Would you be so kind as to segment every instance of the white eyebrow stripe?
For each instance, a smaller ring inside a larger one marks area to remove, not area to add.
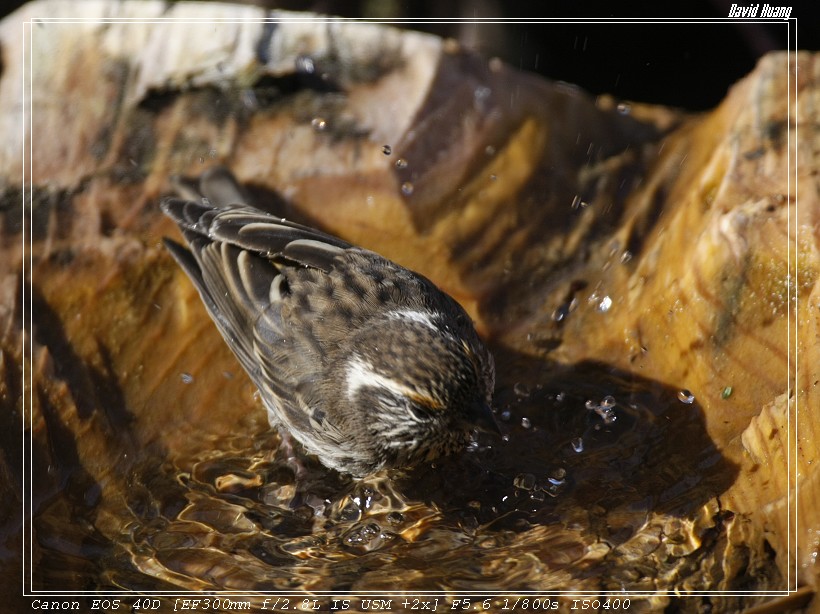
[[[392,319],[406,319],[423,324],[434,330],[438,330],[438,327],[434,323],[434,318],[439,318],[438,314],[416,310],[407,309],[405,310],[394,310],[387,313],[388,316]]]
[[[351,359],[347,367],[346,373],[347,393],[348,399],[352,400],[359,388],[366,386],[369,387],[382,387],[392,392],[397,395],[406,396],[412,396],[413,391],[409,388],[400,384],[393,380],[382,375],[375,371],[373,365],[363,360],[358,356],[354,355]]]

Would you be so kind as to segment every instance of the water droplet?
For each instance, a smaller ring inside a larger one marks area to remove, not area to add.
[[[511,416],[511,412],[509,410],[505,410],[501,412],[500,417],[501,420],[506,422],[510,420]]]
[[[622,253],[620,260],[622,264],[627,262],[631,260],[632,258],[632,253],[627,250]]]
[[[330,502],[312,493],[309,493],[304,500],[305,505],[313,509],[314,516],[320,517],[325,515],[325,512]]]
[[[549,483],[555,486],[562,486],[565,482],[566,474],[566,470],[562,468],[558,468],[553,471],[551,475],[547,478]]]
[[[563,303],[556,308],[552,314],[552,319],[556,322],[560,322],[564,320],[569,314],[569,304]]]
[[[301,55],[296,58],[295,63],[296,72],[307,74],[313,74],[315,71],[315,64],[312,58],[304,55]]]
[[[497,180],[497,176],[495,174],[491,174],[489,178],[490,178],[491,181],[495,181]]]
[[[613,409],[607,408],[597,407],[595,411],[602,419],[604,423],[608,425],[611,424],[617,420],[617,417]]]
[[[603,313],[608,311],[612,304],[612,299],[608,296],[604,296],[598,305],[598,311]]]
[[[543,491],[547,496],[556,497],[565,489],[567,483],[566,478],[566,470],[562,468],[557,468],[548,475],[546,481],[539,484],[539,489]]]
[[[593,411],[601,417],[605,424],[610,424],[616,421],[617,417],[614,411],[614,407],[617,405],[615,398],[610,395],[605,396],[599,404],[591,400],[587,400],[585,404],[586,409]]]
[[[401,190],[404,195],[408,196],[412,194],[414,190],[414,185],[410,182],[404,182],[401,187]]]
[[[687,389],[683,389],[678,392],[678,399],[682,402],[686,404],[691,404],[695,401],[695,396]]]
[[[476,101],[483,101],[490,97],[492,91],[489,87],[483,86],[478,86],[474,91],[474,97]]]
[[[348,499],[347,501],[338,513],[338,516],[341,521],[357,521],[361,518],[362,512],[358,502],[352,499]]]
[[[191,384],[194,380],[194,378],[190,373],[184,372],[180,374],[181,381],[186,384]]]
[[[343,536],[343,544],[349,547],[372,549],[377,546],[381,539],[382,533],[380,525],[374,522],[357,524]]]
[[[387,156],[391,155],[392,153],[392,147],[389,145],[384,145],[382,148],[382,153]]]
[[[617,111],[622,114],[625,115],[630,114],[632,109],[630,104],[624,102],[617,104]]]
[[[311,124],[314,129],[319,132],[326,130],[327,126],[327,121],[323,118],[317,117],[312,119]]]
[[[400,512],[394,511],[389,513],[386,517],[387,522],[393,525],[401,524],[404,520],[404,515]]]
[[[508,442],[510,441],[510,436],[509,434],[505,434],[501,436],[503,442]]]
[[[522,417],[521,422],[521,426],[526,429],[528,429],[531,427],[531,423],[530,419],[526,417]]]
[[[514,391],[517,396],[525,398],[530,396],[530,390],[528,386],[522,382],[517,382],[514,386]]]
[[[721,396],[724,400],[729,398],[732,394],[733,390],[732,386],[728,386],[723,389]]]
[[[395,167],[399,169],[403,169],[407,168],[408,164],[408,163],[405,159],[401,158],[398,158],[395,163]]]
[[[584,443],[582,437],[578,437],[571,440],[571,445],[573,449],[576,453],[581,453],[584,449]]]
[[[561,403],[563,402],[566,396],[565,392],[560,392],[556,394],[555,398],[556,402]]]
[[[487,145],[485,148],[485,154],[488,156],[492,156],[496,153],[496,149],[495,147],[491,145]]]
[[[531,490],[535,487],[536,479],[534,475],[529,473],[523,473],[515,477],[514,482],[514,486],[521,489],[526,490]]]

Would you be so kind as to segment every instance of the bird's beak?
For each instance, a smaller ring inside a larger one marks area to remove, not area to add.
[[[477,427],[481,431],[501,436],[502,433],[496,422],[489,404],[485,402],[478,402],[473,405],[473,409],[471,417],[473,426]]]

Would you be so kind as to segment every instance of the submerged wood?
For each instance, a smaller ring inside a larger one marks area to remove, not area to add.
[[[817,586],[818,469],[820,225],[816,175],[817,55],[772,53],[711,112],[696,116],[642,104],[624,105],[514,70],[437,38],[370,24],[311,21],[295,14],[275,13],[276,26],[259,22],[43,24],[32,27],[32,128],[24,130],[22,17],[78,13],[75,5],[37,1],[0,23],[5,71],[0,82],[0,121],[8,142],[0,152],[1,422],[4,434],[0,496],[23,501],[21,430],[32,433],[35,487],[29,511],[38,535],[33,566],[42,589],[70,577],[48,543],[65,532],[90,550],[63,552],[66,561],[97,556],[120,563],[106,576],[91,567],[82,571],[100,586],[268,590],[291,587],[291,570],[278,572],[248,544],[273,528],[213,493],[267,489],[260,467],[273,463],[279,437],[269,431],[252,386],[214,329],[192,287],[159,243],[176,232],[156,204],[175,175],[194,177],[217,163],[228,166],[260,205],[342,236],[425,274],[463,303],[493,346],[500,369],[497,405],[516,411],[515,396],[540,416],[545,458],[559,432],[548,429],[559,374],[612,372],[683,399],[670,405],[697,425],[681,422],[681,441],[663,429],[647,454],[674,473],[682,491],[646,510],[630,498],[600,512],[560,499],[514,541],[477,491],[462,501],[480,504],[478,536],[510,548],[488,547],[480,576],[443,589],[736,590],[744,577],[754,577],[753,591]],[[86,16],[263,17],[259,9],[221,5],[88,2],[81,6]],[[431,534],[456,536],[446,511],[410,497],[392,554],[400,562]],[[322,540],[346,539],[302,518],[303,537],[286,545],[305,559],[318,558]],[[392,588],[391,563],[362,574],[348,546],[356,591]],[[220,474],[211,491],[191,492],[172,475],[204,480],[234,451],[236,471]],[[332,590],[340,569],[319,566],[299,589]],[[405,576],[410,588],[437,590],[439,579],[420,568]],[[702,479],[712,493],[682,512],[687,489]],[[18,505],[5,524],[15,546],[23,547]],[[493,476],[519,466],[509,453],[499,452]],[[277,504],[288,499],[285,482],[262,499]],[[699,465],[686,455],[688,445],[713,454]],[[651,493],[649,473],[643,486],[619,475],[623,487]],[[725,611],[762,600],[727,596]],[[19,153],[25,141],[35,154],[25,170]],[[8,558],[0,563],[3,578],[19,577]],[[447,478],[423,472],[419,480],[447,486]],[[511,428],[512,444],[536,435]],[[356,487],[323,475],[342,492]],[[580,484],[584,466],[569,464]],[[33,308],[31,326],[21,300]]]

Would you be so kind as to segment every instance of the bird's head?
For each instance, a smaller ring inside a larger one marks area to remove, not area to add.
[[[390,464],[411,464],[451,453],[465,444],[475,429],[498,432],[489,404],[494,382],[492,358],[475,335],[461,335],[446,323],[446,319],[430,312],[393,312],[358,333],[353,344],[354,350],[345,362],[344,385],[347,397],[360,413],[382,454]]]

